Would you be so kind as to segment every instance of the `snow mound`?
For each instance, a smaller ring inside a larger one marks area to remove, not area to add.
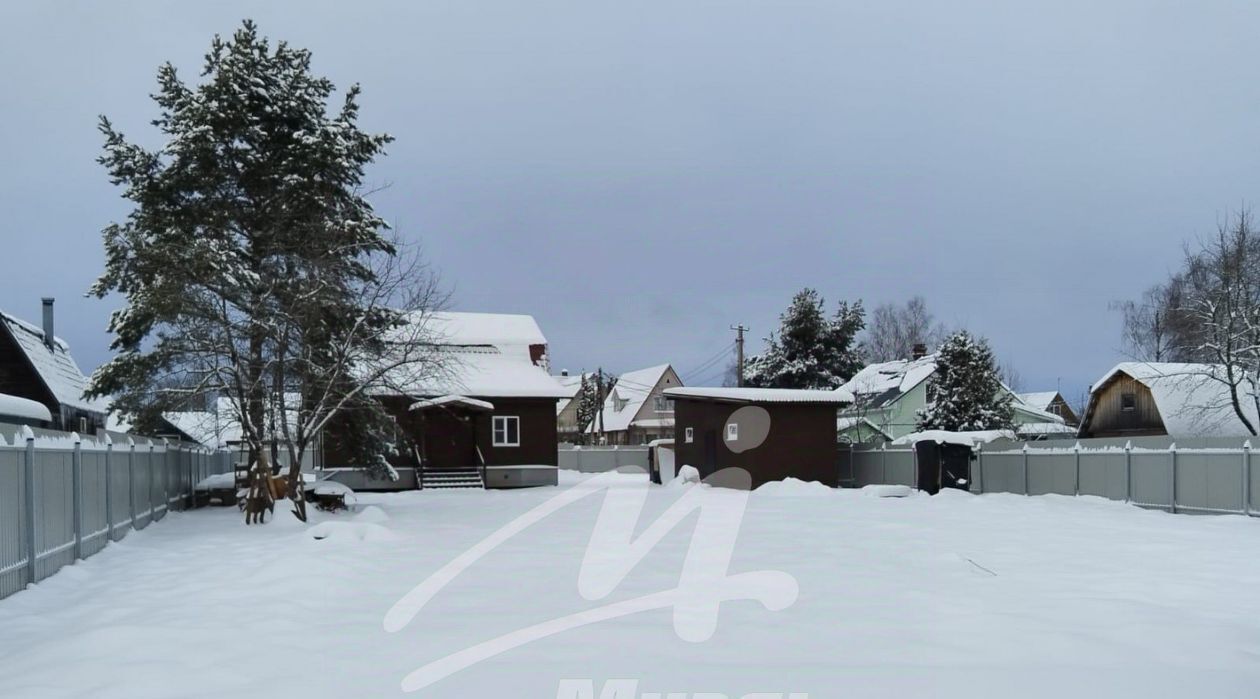
[[[695,467],[688,465],[684,465],[679,470],[675,478],[670,481],[668,485],[672,487],[680,487],[701,482],[700,474]]]
[[[378,506],[368,506],[353,517],[354,522],[379,523],[389,520],[389,515]]]
[[[389,529],[373,522],[353,522],[325,521],[308,529],[307,533],[315,540],[324,540],[333,539],[347,541],[359,541],[368,542],[391,541],[398,539],[398,535]]]
[[[941,488],[936,495],[937,498],[970,498],[975,496],[969,491],[957,488]]]
[[[223,473],[209,476],[203,479],[197,483],[196,490],[202,491],[207,490],[214,490],[231,489],[235,487],[235,475],[232,473]]]
[[[833,489],[817,481],[804,481],[791,476],[780,481],[773,481],[765,483],[754,490],[756,494],[780,497],[824,497],[833,494]]]
[[[357,498],[354,490],[342,483],[329,480],[320,481],[311,488],[311,492],[317,495],[327,496],[332,495],[342,495],[347,506],[352,506],[357,504]]]
[[[908,497],[913,493],[913,489],[905,485],[869,485],[862,488],[861,492],[865,495],[872,497],[888,498],[893,497],[897,498]]]

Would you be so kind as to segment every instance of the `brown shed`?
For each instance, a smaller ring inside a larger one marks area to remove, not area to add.
[[[754,488],[767,482],[793,477],[802,480],[820,482],[834,487],[838,485],[836,414],[841,406],[852,402],[852,396],[844,391],[735,388],[671,388],[664,394],[675,402],[675,442],[676,464],[694,466],[704,478],[724,468],[740,467],[750,474]]]

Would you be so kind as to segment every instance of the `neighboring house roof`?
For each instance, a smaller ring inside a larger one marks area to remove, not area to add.
[[[244,441],[243,429],[238,419],[234,400],[229,397],[218,397],[215,402],[215,409],[211,411],[170,411],[162,413],[162,418],[179,431],[193,440],[208,448],[220,448]],[[301,397],[296,393],[287,393],[284,400],[290,409],[286,411],[291,433],[297,430],[297,411]]]
[[[1114,367],[1091,386],[1091,400],[1086,412],[1086,424],[1091,416],[1097,391],[1123,373],[1144,386],[1150,391],[1168,435],[1175,437],[1226,437],[1251,435],[1234,410],[1227,384],[1215,377],[1224,377],[1224,366],[1210,364],[1125,362]],[[1260,427],[1255,404],[1245,387],[1239,386],[1242,411],[1254,426]]]
[[[918,359],[898,360],[868,365],[837,390],[844,391],[852,395],[856,406],[866,410],[879,409],[892,403],[932,376],[936,369],[936,355],[932,354]]]
[[[1037,392],[1017,394],[1017,398],[1024,404],[1042,411],[1047,411],[1051,405],[1059,395],[1059,391],[1048,391],[1044,392]]]
[[[0,313],[0,318],[43,382],[58,403],[74,408],[103,414],[109,411],[107,402],[101,399],[88,399],[83,396],[90,382],[71,356],[69,347],[62,339],[53,337],[52,349],[44,342],[44,330],[7,314]]]
[[[653,391],[670,368],[669,363],[625,373],[618,377],[617,382],[607,395],[603,408],[602,427],[604,432],[614,432],[627,430],[636,416]],[[598,431],[599,423],[598,419],[593,422],[587,431]]]
[[[864,427],[887,438],[891,437],[887,432],[863,416],[850,416],[848,417],[838,417],[836,424],[837,433],[841,433],[854,428]]]
[[[841,405],[852,402],[853,396],[843,389],[825,390],[760,388],[723,388],[707,387],[681,388],[665,389],[664,394],[671,398],[695,398],[736,403],[800,403]]]
[[[589,376],[589,374],[577,374],[579,375],[553,376],[557,383],[567,392],[566,399],[558,401],[557,406],[557,414],[561,413],[568,408],[572,401],[578,398],[584,376]]]

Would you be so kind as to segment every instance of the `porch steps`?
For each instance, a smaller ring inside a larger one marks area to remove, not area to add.
[[[484,482],[482,478],[480,469],[476,467],[460,467],[456,468],[424,468],[422,475],[422,488],[427,489],[484,489]]]

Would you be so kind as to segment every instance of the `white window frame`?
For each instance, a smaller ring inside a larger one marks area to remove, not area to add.
[[[686,427],[684,431],[684,439],[685,443],[690,443],[694,442],[694,427]]]
[[[728,423],[726,431],[726,441],[738,441],[738,423]]]
[[[492,416],[492,446],[497,447],[519,447],[521,435],[520,428],[520,420],[519,416],[512,415]],[[509,429],[508,430],[509,421],[514,421],[515,425],[516,437],[515,441],[508,441]],[[501,432],[502,438],[499,437]]]
[[[674,412],[674,403],[672,399],[662,395],[658,395],[654,397],[654,408],[657,413],[670,413]]]

